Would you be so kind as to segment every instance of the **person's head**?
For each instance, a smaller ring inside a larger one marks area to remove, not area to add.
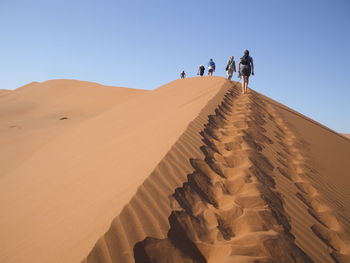
[[[244,56],[249,56],[249,50],[245,50],[244,52]]]
[[[231,56],[230,59],[234,59],[234,56]]]
[[[211,62],[214,60],[211,58],[210,61]]]

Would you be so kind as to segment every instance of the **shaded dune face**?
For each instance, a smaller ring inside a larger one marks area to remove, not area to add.
[[[133,250],[133,258],[120,259],[122,254],[127,252],[116,245],[120,232],[114,232],[114,241],[110,242],[112,234],[110,230],[98,243],[84,262],[131,262],[142,263],[185,262],[350,262],[348,218],[339,215],[322,196],[313,179],[319,177],[319,171],[314,166],[310,150],[310,144],[301,137],[296,130],[281,114],[279,107],[255,92],[242,96],[238,85],[234,84],[227,92],[213,114],[208,116],[208,122],[200,133],[202,144],[199,148],[204,158],[188,158],[192,169],[182,186],[176,188],[168,198],[171,209],[168,217],[169,229],[165,237],[161,238],[150,235],[138,242],[129,244]]]

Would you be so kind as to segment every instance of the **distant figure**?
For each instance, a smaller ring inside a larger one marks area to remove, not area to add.
[[[205,69],[204,65],[200,65],[198,71],[197,75],[200,75],[202,77],[204,75]]]
[[[180,74],[181,79],[182,79],[186,78],[186,74],[185,71],[182,71]]]
[[[226,69],[226,73],[228,77],[228,80],[231,80],[234,72],[236,72],[236,67],[234,59],[234,56],[231,56],[227,64]]]
[[[208,64],[208,75],[211,76],[212,76],[213,72],[215,72],[215,67],[216,67],[214,62],[213,59],[210,59],[209,63]]]
[[[242,78],[242,93],[245,94],[247,93],[248,84],[250,75],[251,73],[254,77],[254,67],[253,60],[251,56],[249,56],[249,51],[245,49],[243,57],[241,58],[238,66],[239,68],[239,72]]]

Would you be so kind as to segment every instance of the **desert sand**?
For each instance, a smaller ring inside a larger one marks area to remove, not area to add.
[[[9,93],[2,97],[0,103],[0,207],[2,211],[0,221],[0,262],[79,262],[88,254],[97,240],[108,228],[112,220],[132,197],[138,188],[185,130],[188,124],[198,117],[207,104],[213,103],[225,82],[222,78],[212,78],[199,80],[175,81],[153,91],[145,91],[114,87],[105,87],[94,83],[66,80],[55,80],[42,83],[32,83]],[[202,117],[204,123],[206,115],[212,113],[208,111]]]
[[[350,134],[341,134],[344,136],[350,139]]]
[[[350,262],[350,181],[348,175],[350,168],[350,140],[326,127],[287,107],[252,90],[246,95],[240,95],[239,83],[227,81],[219,77],[203,77],[173,81],[153,91],[147,91],[115,87],[108,87],[93,83],[69,80],[54,80],[41,83],[35,82],[13,91],[0,91],[0,241],[0,262],[241,262]]]

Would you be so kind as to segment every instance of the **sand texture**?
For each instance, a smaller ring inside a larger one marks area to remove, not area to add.
[[[344,137],[345,135],[345,137],[350,139],[350,134],[342,134]]]
[[[188,124],[198,117],[206,106],[213,110],[221,100],[219,95],[226,81],[221,78],[204,78],[200,80],[175,81],[153,91],[147,91],[115,87],[106,87],[95,83],[67,80],[54,80],[41,83],[32,83],[14,91],[0,99],[0,207],[1,211],[0,224],[0,262],[80,262],[89,252],[98,238],[106,232],[111,222],[132,197],[138,188],[187,128]],[[207,111],[201,115],[204,123],[208,114],[213,112]],[[203,127],[197,127],[198,131]]]
[[[177,80],[153,91],[146,91],[104,86],[93,83],[65,80],[33,83],[11,92],[0,92],[0,166],[0,206],[2,213],[0,219],[0,262],[57,262],[112,263],[239,262],[350,262],[350,182],[348,175],[350,168],[350,140],[322,125],[252,90],[246,95],[240,95],[240,84],[217,77],[204,77]]]

